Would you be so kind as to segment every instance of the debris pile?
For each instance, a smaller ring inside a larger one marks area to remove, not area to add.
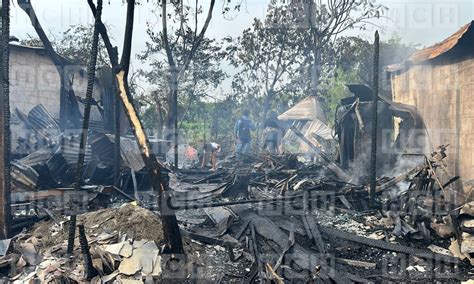
[[[274,281],[279,283],[297,279],[304,282],[318,279],[323,281],[348,282],[420,280],[429,277],[440,280],[449,279],[465,280],[471,278],[469,262],[462,260],[472,257],[472,217],[470,209],[469,197],[454,189],[454,185],[459,178],[450,176],[444,164],[446,146],[442,146],[422,163],[406,169],[398,176],[379,178],[377,188],[377,204],[371,206],[368,196],[368,188],[340,179],[338,173],[316,163],[305,164],[293,159],[292,155],[253,157],[253,161],[230,172],[222,171],[203,176],[201,172],[193,183],[208,182],[220,176],[220,182],[214,189],[198,190],[192,186],[185,188],[185,181],[193,181],[193,173],[182,176],[180,191],[174,193],[173,203],[182,224],[186,224],[186,236],[202,242],[234,246],[237,239],[245,250],[242,256],[252,263],[251,270],[239,276],[244,281]],[[225,194],[237,185],[247,194]],[[451,247],[459,240],[458,254]],[[239,182],[246,176],[247,183]],[[230,275],[223,275],[227,281]]]
[[[135,142],[129,139],[121,140],[122,160],[125,165],[119,182],[111,180],[113,164],[113,136],[92,131],[86,155],[85,188],[94,191],[87,198],[88,208],[82,212],[91,211],[95,200],[95,209],[109,206],[113,201],[96,197],[106,192],[114,191],[148,209],[129,204],[85,213],[77,217],[80,234],[77,238],[73,257],[66,255],[67,236],[66,221],[46,208],[39,206],[51,220],[38,223],[30,233],[23,233],[4,244],[3,269],[10,280],[71,281],[81,282],[87,280],[106,283],[116,281],[210,280],[227,282],[236,281],[253,282],[318,281],[353,282],[418,280],[426,278],[468,280],[473,256],[473,206],[470,197],[459,193],[454,186],[459,178],[450,176],[444,164],[446,146],[442,146],[429,157],[422,157],[422,163],[397,170],[397,176],[383,176],[378,179],[375,204],[369,200],[368,187],[357,181],[296,129],[291,130],[311,148],[316,157],[303,159],[297,154],[260,154],[237,161],[230,158],[222,161],[217,171],[184,169],[170,175],[171,198],[169,206],[176,211],[185,246],[186,258],[178,270],[171,268],[177,264],[171,256],[160,253],[163,229],[158,217],[159,206],[156,192],[152,192],[145,173],[140,172],[144,166]],[[74,135],[65,136],[52,127],[55,137],[43,131],[37,134],[48,138],[49,144],[13,163],[13,173],[16,195],[43,189],[71,186],[78,141]],[[66,194],[73,190],[48,190],[48,194]],[[134,196],[127,195],[128,186],[133,190]],[[119,186],[96,186],[115,183]]]
[[[155,214],[143,208],[130,204],[125,204],[115,209],[105,209],[88,213],[78,216],[78,222],[85,227],[93,267],[96,272],[93,276],[97,283],[107,283],[116,279],[140,279],[150,278],[155,279],[161,275],[161,261],[158,246],[161,240],[162,232],[161,223]],[[66,252],[67,242],[66,220],[58,223],[48,221],[37,224],[30,232],[25,232],[16,237],[8,253],[2,257],[2,270],[13,280],[23,281],[40,280],[42,284],[52,281],[83,282],[85,273],[88,268],[84,261],[84,253],[80,239],[80,234],[75,241],[75,249],[72,256],[68,256]]]

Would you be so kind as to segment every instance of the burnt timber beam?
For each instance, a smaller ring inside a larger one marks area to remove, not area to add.
[[[94,83],[95,79],[96,65],[98,53],[99,26],[98,22],[101,16],[102,6],[102,0],[98,0],[97,11],[95,14],[95,22],[91,47],[91,49],[87,72],[88,80],[87,79],[86,98],[83,119],[82,129],[80,139],[79,152],[75,178],[74,187],[77,191],[81,189],[85,156],[85,152],[88,136],[90,114]],[[74,245],[76,222],[76,216],[72,215],[69,224],[69,231],[68,246],[67,250],[68,254],[72,254]]]
[[[2,26],[1,48],[2,52],[1,57],[0,76],[1,80],[0,95],[0,156],[1,154],[0,163],[0,239],[8,238],[11,224],[11,212],[10,201],[11,185],[10,162],[10,116],[9,93],[9,33],[10,23],[9,18],[10,14],[9,5],[9,0],[2,0],[1,14],[2,18],[1,22]]]
[[[320,225],[319,230],[328,237],[334,237],[357,243],[366,245],[372,247],[378,248],[384,250],[407,254],[421,258],[447,262],[456,264],[460,262],[459,259],[451,256],[435,253],[429,250],[414,248],[401,245],[380,240],[372,239],[339,230],[321,226]]]
[[[379,76],[379,34],[376,30],[375,37],[374,45],[373,74],[373,83],[372,106],[372,120],[371,143],[370,170],[370,189],[369,194],[371,206],[373,206],[375,201],[376,183],[377,176],[376,175],[377,149],[377,124],[378,115],[377,117],[378,106]]]
[[[114,137],[115,141],[114,148],[114,179],[116,180],[119,178],[121,157],[120,146],[121,127],[120,122],[121,117],[120,116],[121,111],[119,99],[118,101],[118,95],[117,98],[114,102]],[[112,68],[113,77],[115,77],[115,73],[119,69],[118,54],[117,47],[113,46],[108,35],[106,27],[101,20],[102,19],[97,19],[98,30],[104,43]],[[95,16],[97,12],[97,8],[96,7],[92,0],[87,0],[92,13]],[[114,79],[114,92],[118,93],[117,85]]]

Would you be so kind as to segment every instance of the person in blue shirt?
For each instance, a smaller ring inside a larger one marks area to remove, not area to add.
[[[248,155],[250,150],[251,142],[251,131],[256,130],[254,125],[249,118],[250,112],[246,109],[242,111],[242,116],[236,123],[234,129],[234,134],[237,140],[236,153],[237,158],[240,159],[244,155]]]

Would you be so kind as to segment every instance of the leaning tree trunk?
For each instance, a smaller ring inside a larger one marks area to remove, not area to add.
[[[159,193],[160,216],[163,224],[163,239],[165,246],[167,252],[175,254],[184,254],[181,236],[176,216],[174,210],[170,207],[171,203],[170,188],[169,190],[168,182],[164,179],[166,175],[161,170],[165,168],[157,159],[153,151],[137,111],[132,101],[127,78],[130,62],[132,40],[134,15],[135,0],[128,0],[124,42],[121,61],[117,68],[115,76],[118,88],[118,99],[122,104],[136,138],[145,166],[150,178],[153,189]],[[99,31],[106,45],[111,46],[109,38],[105,27]]]

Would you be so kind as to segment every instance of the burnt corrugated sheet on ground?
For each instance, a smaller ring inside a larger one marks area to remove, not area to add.
[[[72,169],[68,164],[66,160],[61,153],[59,148],[50,158],[46,163],[51,176],[54,181],[59,184],[67,184],[73,181],[73,173]],[[77,158],[76,161],[77,163]]]
[[[57,150],[59,146],[45,146],[18,161],[21,163],[28,166],[34,167],[42,164],[46,164],[46,163]]]
[[[104,123],[103,119],[102,114],[97,105],[91,105],[90,119],[89,122],[89,129],[95,131],[100,132],[104,132]],[[79,111],[81,115],[81,117],[83,117],[84,109],[84,104],[81,102],[79,102]],[[81,122],[82,124],[82,119]]]
[[[14,190],[32,190],[36,189],[37,184],[39,175],[32,167],[16,162],[11,162],[11,166],[12,185]]]
[[[142,158],[141,153],[137,144],[134,140],[127,138],[123,137],[122,136],[120,141],[121,151],[121,155],[125,165],[129,167],[135,171],[138,171],[144,168],[145,165]],[[108,136],[111,137],[111,135]]]

